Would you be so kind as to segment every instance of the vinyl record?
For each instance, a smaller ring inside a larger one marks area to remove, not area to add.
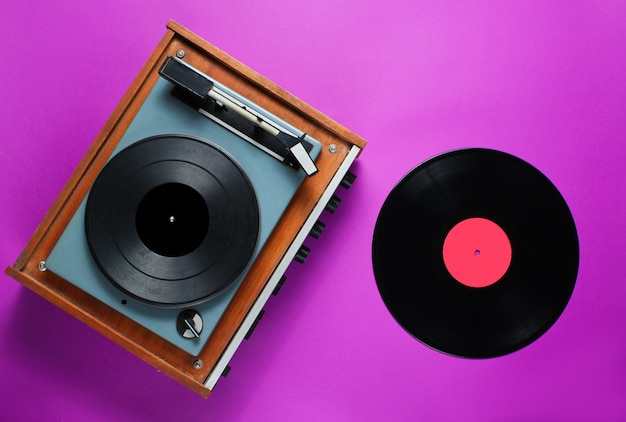
[[[464,149],[440,155],[418,166],[403,178],[388,196],[380,212],[374,232],[372,254],[375,277],[383,301],[399,324],[418,340],[439,351],[460,357],[483,358],[499,356],[513,352],[533,342],[549,329],[562,313],[572,293],[578,269],[579,252],[576,228],[567,204],[556,188],[543,174],[526,162],[506,153],[484,149]]]
[[[206,300],[222,291],[236,279],[247,265],[255,249],[259,230],[259,212],[255,192],[244,171],[225,151],[205,140],[184,135],[164,135],[145,139],[129,146],[113,157],[100,172],[88,197],[85,220],[86,237],[92,256],[101,270],[114,285],[135,298],[152,304],[166,306],[182,306]]]

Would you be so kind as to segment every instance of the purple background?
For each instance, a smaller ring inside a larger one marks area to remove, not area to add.
[[[281,294],[271,300],[254,336],[236,352],[229,377],[222,379],[209,399],[205,401],[4,275],[0,276],[0,413],[5,419],[82,421],[165,420],[466,420],[626,420],[626,222],[625,166],[626,154],[626,3],[622,1],[334,1],[296,2],[292,0],[268,1],[31,1],[5,3],[2,9],[1,123],[0,218],[3,226],[0,259],[3,268],[13,263],[91,143],[165,31],[165,23],[171,17],[369,141],[354,170],[359,177],[335,215],[323,216],[328,228],[319,240],[306,240],[312,251],[305,265],[292,266]],[[514,154],[536,166],[553,181],[568,202],[578,227],[581,247],[579,276],[572,299],[560,319],[543,337],[520,351],[504,357],[478,361],[453,358],[431,350],[410,337],[394,321],[380,299],[372,273],[370,255],[372,231],[382,203],[396,182],[416,165],[434,155],[462,147],[488,147]]]

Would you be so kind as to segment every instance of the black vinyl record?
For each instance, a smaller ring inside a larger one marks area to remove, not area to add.
[[[562,313],[573,291],[578,269],[579,249],[576,228],[567,204],[553,184],[539,171],[523,160],[502,152],[485,149],[466,149],[446,153],[421,164],[404,177],[388,196],[379,214],[374,233],[372,250],[373,266],[378,289],[386,306],[400,325],[421,342],[443,353],[470,358],[487,358],[511,353],[533,342],[549,329]]]
[[[205,140],[185,135],[163,135],[145,139],[129,146],[113,157],[98,175],[87,200],[85,220],[86,237],[92,256],[101,270],[114,285],[133,297],[151,304],[166,306],[182,306],[207,300],[222,291],[236,279],[248,264],[256,246],[259,229],[259,211],[254,189],[245,173],[230,155],[221,149]]]

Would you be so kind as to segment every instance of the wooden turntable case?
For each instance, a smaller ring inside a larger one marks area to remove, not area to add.
[[[163,372],[204,397],[208,397],[215,382],[207,380],[223,367],[239,344],[232,344],[237,334],[240,338],[244,320],[249,325],[306,237],[351,164],[366,144],[361,138],[175,22],[169,21],[166,33],[124,96],[15,263],[6,270],[7,274]],[[308,134],[322,143],[322,151],[315,162],[320,172],[304,181],[252,266],[221,320],[198,356],[188,354],[45,268],[45,260],[86,195],[159,76],[158,69],[167,56],[176,56],[177,52],[188,63],[286,122]]]

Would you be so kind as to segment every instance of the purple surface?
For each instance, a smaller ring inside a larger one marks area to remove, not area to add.
[[[7,420],[229,420],[626,420],[626,249],[626,200],[624,167],[626,146],[626,3],[620,1],[486,2],[421,1],[215,2],[191,0],[179,3],[160,1],[11,2],[3,7],[2,118],[1,215],[0,265],[12,264],[165,30],[165,23],[171,17],[369,141],[355,168],[358,179],[335,214],[324,218],[327,228],[319,240],[306,240],[312,251],[305,265],[292,266],[280,295],[271,300],[254,336],[236,353],[229,376],[221,380],[210,398],[205,401],[4,275],[0,276],[0,373],[1,415]],[[414,166],[436,154],[463,147],[488,147],[511,153],[533,164],[551,179],[568,202],[578,227],[581,248],[579,278],[569,305],[557,323],[539,340],[510,356],[477,361],[448,357],[421,345],[394,322],[378,295],[370,261],[371,236],[380,206],[396,182]]]

